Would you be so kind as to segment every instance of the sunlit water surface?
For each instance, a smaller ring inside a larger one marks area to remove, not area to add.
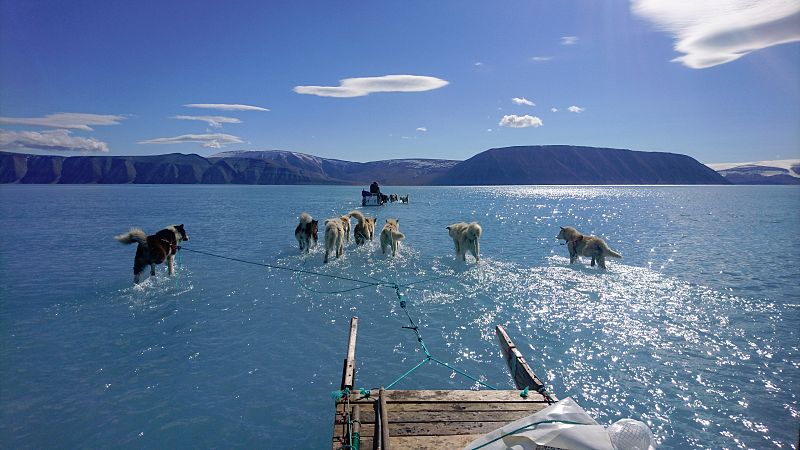
[[[798,437],[799,329],[800,189],[788,187],[557,187],[389,188],[384,191],[410,194],[411,204],[368,209],[367,214],[398,218],[406,239],[397,258],[382,257],[377,242],[357,249],[351,241],[344,258],[323,266],[321,248],[306,257],[299,255],[292,231],[302,210],[322,220],[358,207],[358,187],[210,186],[0,186],[0,446],[11,448],[78,447],[201,448],[329,448],[333,419],[331,392],[339,387],[350,316],[359,315],[357,386],[385,386],[423,358],[393,290],[377,286],[335,294],[358,284],[182,252],[177,278],[162,275],[133,288],[130,270],[135,249],[118,244],[112,237],[136,225],[152,233],[169,223],[184,223],[191,239],[185,247],[246,260],[373,281],[404,283],[440,277],[405,289],[405,299],[433,355],[495,386],[513,388],[494,337],[494,325],[503,324],[551,391],[560,397],[572,396],[604,425],[627,416],[648,422],[662,448],[792,448]],[[608,272],[589,267],[588,260],[569,266],[566,248],[554,241],[560,225],[603,236],[625,259],[610,260]],[[483,224],[481,263],[455,261],[445,225],[461,220]],[[397,384],[400,389],[476,389],[476,383],[430,364]]]

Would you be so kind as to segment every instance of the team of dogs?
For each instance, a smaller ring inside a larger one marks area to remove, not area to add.
[[[138,243],[133,265],[134,283],[140,283],[145,270],[149,265],[151,277],[156,275],[156,265],[167,262],[169,276],[174,274],[174,259],[181,242],[190,240],[182,224],[169,226],[149,236],[139,228],[132,228],[129,232],[116,236],[116,240],[124,244]],[[345,244],[349,242],[351,218],[355,218],[357,222],[353,229],[353,236],[357,245],[363,245],[374,239],[377,218],[366,217],[360,211],[354,210],[340,217],[328,219],[324,222],[325,227],[324,240],[325,250],[324,263],[328,262],[332,253],[337,259],[343,255]],[[606,270],[605,257],[622,258],[620,254],[614,251],[599,237],[581,233],[573,227],[561,227],[556,239],[565,240],[570,258],[570,264],[574,263],[580,256],[591,257],[591,266],[597,265]],[[480,260],[480,238],[483,230],[477,222],[460,222],[445,227],[453,241],[455,248],[456,258],[465,261],[467,252],[471,253],[476,261]],[[305,212],[300,215],[295,234],[301,252],[307,253],[318,244],[319,222]],[[379,236],[382,254],[390,253],[395,256],[405,235],[399,231],[399,219],[390,218],[386,220]]]

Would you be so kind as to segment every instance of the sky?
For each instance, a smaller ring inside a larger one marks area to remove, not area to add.
[[[140,155],[180,152],[208,156],[221,151],[281,149],[352,161],[410,158],[466,159],[486,149],[516,145],[580,145],[682,153],[705,163],[739,162],[800,158],[800,2],[781,0],[483,1],[415,1],[390,2],[336,1],[72,1],[0,0],[0,150],[41,154]]]

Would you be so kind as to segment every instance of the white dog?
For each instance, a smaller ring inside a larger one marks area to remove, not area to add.
[[[337,259],[344,253],[344,231],[341,218],[334,218],[325,220],[325,250],[324,263],[328,262],[330,253],[334,252]]]
[[[476,222],[468,223],[461,222],[450,225],[446,228],[455,245],[456,257],[466,261],[467,250],[475,257],[477,262],[480,258],[480,245],[479,240],[482,233],[482,227]]]
[[[399,241],[405,239],[405,235],[399,231],[399,219],[386,219],[386,222],[381,232],[380,237],[381,248],[383,254],[386,254],[387,248],[391,248],[392,256],[395,256],[399,246]]]

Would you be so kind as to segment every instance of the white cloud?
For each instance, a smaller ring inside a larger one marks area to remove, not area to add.
[[[578,40],[578,36],[565,36],[561,37],[561,44],[564,45],[572,45],[576,44]]]
[[[521,98],[514,97],[516,98],[512,98],[512,102],[517,105],[520,105],[535,106],[535,103],[523,97]]]
[[[550,111],[556,113],[554,112],[558,112],[558,108],[552,107],[550,110]]]
[[[0,117],[0,124],[23,125],[28,125],[67,129],[77,129],[87,131],[92,131],[91,125],[97,126],[114,125],[119,124],[125,117],[118,115],[104,115],[80,113],[58,113],[36,118],[24,118]]]
[[[181,115],[170,117],[173,119],[187,120],[204,121],[210,126],[214,128],[221,128],[223,123],[241,123],[241,120],[237,118],[221,116],[192,116]]]
[[[169,144],[192,143],[200,143],[203,147],[210,148],[220,148],[229,144],[238,144],[244,142],[240,137],[227,134],[215,133],[213,134],[190,134],[164,138],[157,138],[139,142],[139,144]]]
[[[270,109],[265,108],[256,106],[237,104],[210,104],[204,103],[200,104],[197,103],[193,104],[188,104],[184,105],[185,107],[196,108],[209,109],[213,109],[229,111],[270,111]]]
[[[38,132],[32,131],[0,131],[0,149],[7,150],[30,149],[52,151],[108,152],[109,150],[107,143],[91,138],[75,137],[71,135],[71,131],[62,129]]]
[[[483,62],[477,61],[479,62],[475,62],[474,65],[475,66],[483,66],[484,64]]]
[[[574,113],[580,113],[584,111],[586,109],[581,107],[580,107],[573,105],[569,107],[568,106],[567,110]]]
[[[554,58],[551,56],[535,56],[531,57],[531,60],[535,62],[544,62],[552,60]]]
[[[796,0],[669,0],[632,0],[631,7],[634,13],[652,22],[660,29],[674,35],[676,39],[674,50],[684,54],[672,60],[688,67],[698,69],[711,67],[733,61],[753,51],[779,44],[800,41],[800,3]]]
[[[417,129],[416,127],[416,131],[421,132],[426,132],[428,131],[426,127],[418,127]]]
[[[380,92],[421,92],[441,88],[450,82],[435,77],[408,75],[385,75],[387,76],[351,78],[340,80],[340,86],[295,86],[293,90],[299,94],[307,94],[328,97],[358,97]]]
[[[505,115],[498,124],[505,127],[516,128],[539,127],[543,125],[542,120],[538,117],[527,115],[522,116],[512,115]]]

